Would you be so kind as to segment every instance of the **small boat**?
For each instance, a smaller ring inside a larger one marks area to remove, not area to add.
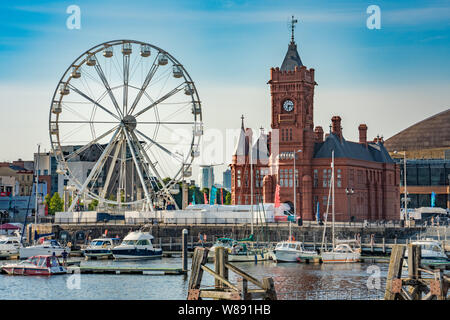
[[[352,263],[360,261],[361,251],[360,249],[352,248],[351,243],[357,241],[353,240],[344,241],[346,240],[342,240],[339,242],[344,242],[338,244],[334,247],[332,251],[325,251],[321,252],[321,255],[323,263]],[[338,242],[340,240],[335,240]]]
[[[46,276],[60,274],[67,274],[67,269],[59,263],[58,257],[51,255],[38,255],[29,258],[26,260],[19,263],[13,264],[7,264],[2,266],[2,271],[10,275],[44,275]]]
[[[273,251],[275,257],[276,262],[302,262],[306,260],[311,260],[315,258],[320,258],[316,251],[309,251],[304,248],[304,243],[297,241],[283,241],[278,243]]]
[[[413,245],[419,245],[421,248],[421,263],[446,262],[450,262],[446,254],[439,241],[431,239],[423,239],[425,240],[420,240],[412,242]],[[403,261],[404,266],[407,267],[408,248],[405,252],[405,258]]]
[[[228,261],[233,262],[247,262],[252,261],[256,262],[261,261],[265,261],[269,259],[269,250],[262,248],[258,248],[248,247],[246,243],[235,243],[232,248],[228,248]]]
[[[137,231],[128,234],[123,240],[121,244],[111,249],[114,259],[142,259],[157,258],[162,257],[162,248],[153,248],[152,240],[155,238],[147,232]]]
[[[1,239],[0,240],[0,257],[9,257],[13,255],[18,255],[20,247],[21,247],[20,238],[14,237],[5,237]]]
[[[112,253],[111,249],[119,244],[120,238],[99,238],[97,239],[93,239],[88,246],[84,249],[82,251],[86,258],[105,258],[112,257]]]
[[[61,246],[56,240],[50,239],[52,240],[44,240],[42,244],[39,244],[26,247],[21,247],[19,250],[20,259],[26,259],[34,256],[41,255],[51,255],[62,256],[62,254],[65,250],[69,255],[70,251],[70,248]]]
[[[214,258],[215,256],[215,248],[218,247],[223,247],[227,250],[232,248],[234,243],[238,242],[237,241],[233,239],[229,238],[218,238],[214,244],[211,248],[209,248],[208,258]]]

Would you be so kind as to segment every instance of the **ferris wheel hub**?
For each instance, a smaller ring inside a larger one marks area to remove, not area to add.
[[[137,122],[135,117],[131,115],[127,115],[122,119],[121,123],[130,131],[133,131],[136,127],[137,126]]]

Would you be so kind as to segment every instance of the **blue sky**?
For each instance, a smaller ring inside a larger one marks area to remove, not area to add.
[[[0,160],[12,160],[18,157],[30,158],[37,142],[49,146],[47,124],[51,96],[61,75],[76,57],[89,48],[104,41],[123,38],[146,41],[169,51],[184,65],[196,83],[204,105],[205,127],[222,129],[239,127],[241,112],[245,114],[248,126],[269,128],[270,119],[270,97],[268,85],[270,67],[281,66],[290,38],[287,22],[292,13],[300,20],[295,35],[303,63],[316,69],[315,124],[327,128],[332,116],[338,113],[343,119],[344,132],[349,140],[357,140],[357,125],[363,122],[368,124],[370,136],[382,135],[386,138],[414,123],[448,108],[450,81],[450,1],[326,1],[322,0],[220,1],[125,1],[94,1],[2,1],[0,5],[0,86],[3,132],[12,134],[18,139],[0,142]],[[66,29],[66,8],[73,3],[81,8],[81,30]],[[366,29],[366,7],[377,4],[381,10],[381,30]]]

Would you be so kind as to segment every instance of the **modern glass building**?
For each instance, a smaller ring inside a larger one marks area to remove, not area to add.
[[[450,208],[450,189],[449,185],[450,173],[450,159],[446,160],[442,159],[416,159],[412,160],[406,159],[406,187],[409,199],[408,206],[410,208],[427,207],[432,207],[432,193],[435,193],[435,207]],[[394,159],[400,166],[400,173],[401,177],[400,181],[401,191],[404,192],[404,159]],[[402,192],[401,199],[402,207],[404,194]]]

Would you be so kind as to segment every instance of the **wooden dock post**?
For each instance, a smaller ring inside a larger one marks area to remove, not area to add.
[[[313,235],[313,248],[315,252],[316,249],[316,232],[314,232]]]
[[[228,269],[226,269],[225,264],[228,263],[228,253],[225,249],[224,247],[216,247],[215,250],[215,272],[225,279],[228,280]],[[215,281],[215,288],[218,289],[223,289],[225,286],[220,280],[216,278]]]
[[[203,298],[233,300],[239,300],[244,299],[248,300],[260,298],[267,299],[276,299],[276,294],[272,278],[264,278],[262,282],[256,279],[234,266],[228,263],[228,258],[226,250],[222,247],[216,248],[215,255],[215,272],[205,265],[207,261],[208,249],[197,247],[194,252],[192,260],[191,274],[189,282],[188,300],[200,300]],[[214,289],[200,289],[203,272],[204,270],[215,278],[215,285]],[[228,280],[228,269],[240,276],[243,279],[236,285],[232,283]],[[251,282],[259,288],[256,289],[248,289],[248,282]]]
[[[187,229],[183,229],[182,232],[182,269],[183,271],[187,271],[188,267],[188,254],[187,250],[188,242],[188,231]]]
[[[385,241],[385,237],[383,237],[382,242],[383,253],[385,254],[386,252]]]
[[[394,300],[398,294],[393,291],[393,286],[399,284],[395,281],[401,277],[402,269],[403,258],[405,247],[401,245],[394,245],[392,249],[388,272],[384,300]]]
[[[438,267],[433,270],[426,266],[421,266],[421,249],[419,245],[408,244],[408,278],[401,278],[403,260],[406,246],[396,245],[392,249],[385,294],[385,300],[429,300],[434,299],[443,300],[447,299],[448,288],[450,287],[450,279],[443,274],[443,270]],[[422,272],[427,273],[433,277],[422,277]]]

